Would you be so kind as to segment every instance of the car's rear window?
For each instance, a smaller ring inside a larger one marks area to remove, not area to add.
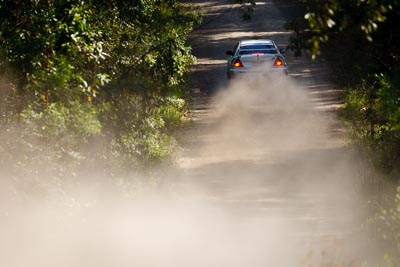
[[[275,46],[271,44],[253,44],[251,45],[244,45],[240,46],[239,53],[239,55],[260,54],[276,54],[277,52],[277,50]]]

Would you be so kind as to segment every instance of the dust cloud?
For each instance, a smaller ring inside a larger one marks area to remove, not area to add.
[[[192,266],[322,266],[352,266],[366,253],[362,244],[363,238],[358,231],[363,212],[360,206],[352,153],[330,135],[334,117],[317,109],[308,91],[288,77],[265,77],[234,81],[215,97],[206,122],[198,126],[198,135],[189,137],[197,140],[183,157],[181,168],[162,181],[163,186],[145,188],[129,186],[129,181],[122,182],[95,174],[78,181],[68,182],[50,182],[48,187],[39,192],[3,175],[0,181],[0,266],[14,267],[31,266],[50,267],[161,266],[165,267]]]

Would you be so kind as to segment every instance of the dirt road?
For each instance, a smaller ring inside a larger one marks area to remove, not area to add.
[[[226,228],[217,233],[235,244],[231,245],[210,235],[208,241],[231,256],[229,260],[211,254],[218,263],[211,266],[310,266],[347,265],[362,258],[365,251],[358,231],[362,221],[361,201],[357,186],[357,171],[354,167],[355,157],[344,145],[344,134],[336,115],[340,102],[338,96],[340,92],[329,80],[329,72],[322,61],[312,62],[306,58],[295,58],[290,51],[286,56],[289,66],[289,77],[282,79],[272,76],[257,80],[253,79],[226,86],[226,50],[230,50],[236,41],[246,38],[272,38],[281,46],[287,46],[289,34],[283,27],[284,22],[299,10],[294,1],[275,1],[268,0],[258,2],[252,20],[246,23],[241,20],[241,10],[229,1],[191,1],[208,11],[204,23],[195,30],[190,39],[194,54],[199,58],[192,71],[194,103],[193,124],[184,134],[182,140],[185,150],[181,164],[182,172],[178,189],[183,199],[201,203],[211,209],[216,209],[230,218],[222,224]],[[215,220],[212,216],[205,216],[204,221]]]

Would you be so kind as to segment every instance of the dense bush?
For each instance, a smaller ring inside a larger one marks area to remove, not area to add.
[[[377,75],[372,77],[370,82],[365,82],[355,89],[349,89],[346,94],[345,106],[343,114],[349,123],[349,127],[352,141],[360,145],[375,165],[393,177],[397,177],[399,173],[400,151],[400,89],[398,83],[384,75]]]
[[[381,236],[385,242],[385,249],[386,253],[384,257],[384,267],[392,267],[399,266],[400,262],[400,187],[398,187],[395,195],[394,204],[387,208],[382,208],[380,213],[379,220],[383,223],[381,223],[379,228]]]
[[[198,14],[176,0],[126,1],[94,1],[64,0],[60,1],[1,1],[0,6],[0,78],[1,97],[0,104],[1,119],[0,136],[0,149],[7,157],[7,161],[2,161],[8,170],[13,166],[27,166],[24,170],[48,169],[59,175],[73,173],[98,161],[104,170],[141,169],[156,165],[166,161],[170,162],[176,155],[177,145],[173,135],[182,120],[185,108],[186,74],[194,59],[186,43],[186,39],[194,24],[200,20]]]

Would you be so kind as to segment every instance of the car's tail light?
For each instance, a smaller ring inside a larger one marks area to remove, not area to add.
[[[283,66],[284,62],[283,61],[280,57],[277,57],[273,65],[273,66],[278,67],[279,67]]]
[[[244,67],[242,63],[239,59],[236,59],[233,64],[233,67],[236,68],[240,68]]]

